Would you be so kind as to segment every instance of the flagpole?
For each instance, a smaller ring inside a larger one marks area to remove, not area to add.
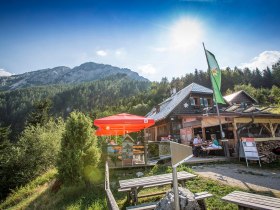
[[[216,109],[219,122],[221,137],[221,139],[224,139],[223,131],[221,121],[219,109],[215,95],[215,93],[212,81],[211,80],[212,90],[213,88],[213,93],[214,97],[212,98],[215,98]],[[202,45],[203,43],[203,46],[207,62],[208,66],[208,71],[211,75],[210,69],[209,60],[208,62],[205,46],[203,41]],[[212,80],[212,78],[210,75],[210,79]]]

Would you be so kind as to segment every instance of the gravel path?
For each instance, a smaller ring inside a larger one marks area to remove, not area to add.
[[[233,186],[237,186],[244,189],[252,189],[256,191],[269,191],[274,193],[278,197],[280,197],[280,170],[271,170],[259,168],[248,168],[241,164],[218,164],[214,165],[193,166],[193,170],[201,176],[219,181],[219,182]]]

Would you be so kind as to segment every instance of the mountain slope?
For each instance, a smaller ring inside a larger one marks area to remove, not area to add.
[[[120,68],[109,65],[99,64],[92,62],[87,62],[71,69],[71,68],[65,66],[61,66],[50,69],[39,70],[18,75],[13,75],[9,77],[0,77],[0,90],[10,90],[28,87],[49,85],[60,84],[79,83],[97,80],[99,80],[109,76],[113,76],[117,74],[126,74],[130,78],[134,80],[141,81],[147,81],[149,80],[138,75],[138,73],[134,72],[129,69],[124,68]]]

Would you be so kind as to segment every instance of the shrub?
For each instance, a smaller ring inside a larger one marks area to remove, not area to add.
[[[20,137],[18,142],[14,143],[6,142],[0,146],[0,189],[0,196],[4,197],[10,190],[25,184],[37,176],[51,167],[53,167],[57,161],[58,154],[60,149],[60,143],[63,131],[64,131],[64,124],[62,120],[58,120],[58,122],[53,121],[55,120],[50,120],[46,125],[42,126],[39,125],[35,126],[27,126]]]
[[[59,155],[58,166],[59,177],[62,182],[66,185],[77,184],[83,180],[87,184],[92,181],[93,181],[94,177],[98,177],[98,172],[97,167],[100,157],[100,152],[96,145],[97,140],[92,127],[92,123],[90,119],[83,114],[78,112],[72,112],[68,118],[66,122],[66,129],[63,136],[61,144],[61,151]]]

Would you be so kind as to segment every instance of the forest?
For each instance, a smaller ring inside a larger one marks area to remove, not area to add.
[[[79,84],[57,85],[26,88],[16,90],[0,92],[0,184],[0,200],[6,197],[11,190],[23,185],[48,169],[56,166],[61,155],[65,155],[61,149],[62,144],[67,145],[67,132],[71,132],[72,126],[71,122],[79,124],[77,118],[85,118],[87,122],[93,122],[94,119],[112,114],[124,112],[141,115],[147,114],[154,106],[170,96],[170,92],[174,87],[178,91],[193,82],[211,88],[210,78],[208,72],[200,70],[195,70],[194,73],[188,73],[181,77],[171,79],[171,81],[164,77],[160,82],[155,82],[137,81],[127,77],[124,73],[116,76],[107,77],[101,80]],[[243,89],[256,99],[260,105],[274,105],[279,107],[280,101],[280,61],[270,68],[262,70],[257,69],[253,70],[236,68],[232,69],[229,68],[222,70],[222,94],[225,95]],[[63,144],[61,139],[66,139]],[[69,120],[69,126],[65,125]],[[72,116],[72,121],[68,119]]]

